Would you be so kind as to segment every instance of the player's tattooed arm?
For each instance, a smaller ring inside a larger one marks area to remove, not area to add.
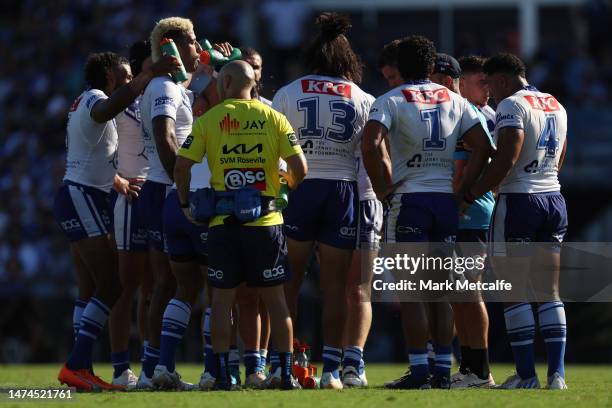
[[[173,180],[177,152],[179,148],[175,133],[175,124],[174,120],[166,116],[159,116],[154,118],[152,122],[154,138],[159,158],[161,163],[169,177]]]
[[[129,82],[115,90],[108,98],[97,102],[91,110],[91,116],[93,120],[99,123],[103,123],[111,120],[126,108],[140,95],[152,78],[174,72],[180,68],[180,62],[175,57],[169,56],[163,56],[160,60],[153,64],[146,70],[144,70]]]

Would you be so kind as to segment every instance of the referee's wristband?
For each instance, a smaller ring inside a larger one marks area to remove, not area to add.
[[[472,190],[468,190],[464,193],[463,200],[469,204],[473,204],[474,202],[477,198],[471,191]]]

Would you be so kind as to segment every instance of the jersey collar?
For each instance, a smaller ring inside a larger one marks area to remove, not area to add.
[[[422,85],[431,83],[431,81],[427,79],[423,79],[425,80],[412,80],[406,81],[405,80],[404,85]]]
[[[534,86],[530,85],[526,85],[521,89],[535,92],[539,92],[537,88]]]

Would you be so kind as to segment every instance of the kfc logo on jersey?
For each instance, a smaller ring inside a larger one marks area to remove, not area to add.
[[[265,172],[263,168],[244,168],[240,169],[225,169],[224,174],[224,181],[225,185],[228,190],[236,190],[248,186],[256,188],[258,190],[263,191],[266,189]]]
[[[417,103],[433,105],[439,104],[450,101],[450,96],[446,88],[437,88],[439,89],[428,90],[424,89],[420,90],[412,89],[403,89],[402,92],[405,97],[407,102],[412,103]]]
[[[347,83],[326,81],[322,80],[305,79],[301,80],[302,90],[305,93],[327,94],[329,95],[340,96],[348,98],[351,98],[351,85]]]
[[[533,95],[524,95],[524,97],[533,109],[540,110],[547,112],[557,111],[561,109],[558,101],[551,95],[538,97]]]

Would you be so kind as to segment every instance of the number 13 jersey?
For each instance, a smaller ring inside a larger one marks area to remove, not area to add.
[[[499,193],[538,193],[560,191],[560,184],[558,178],[558,167],[567,132],[567,115],[565,109],[552,95],[540,92],[535,87],[527,86],[501,102],[498,106],[496,112],[496,119],[495,136],[498,140],[500,129],[510,127],[524,130],[524,139],[519,158],[510,172],[501,183],[499,189]]]
[[[314,75],[307,75],[296,80],[278,90],[274,97],[272,107],[285,115],[296,132],[299,142],[306,157],[309,171],[306,179],[324,179],[356,181],[355,149],[360,149],[361,133],[365,125],[370,107],[374,98],[360,89],[357,85],[345,79],[334,77]]]
[[[465,99],[445,87],[426,80],[408,82],[377,98],[372,107],[368,119],[379,122],[387,128],[390,147],[390,154],[392,163],[393,183],[405,180],[397,189],[396,193],[434,192],[443,193],[453,193],[452,182],[454,165],[453,158],[457,141],[470,129],[481,124],[476,112]]]

